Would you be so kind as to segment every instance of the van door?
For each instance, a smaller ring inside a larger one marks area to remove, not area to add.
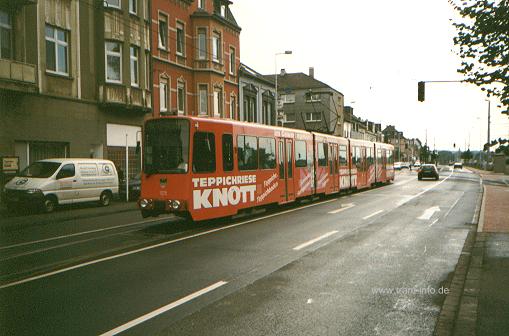
[[[56,193],[59,202],[64,204],[68,203],[72,203],[73,200],[79,196],[76,195],[77,191],[76,188],[77,182],[75,164],[64,164],[61,168],[56,177],[57,183],[57,189]]]

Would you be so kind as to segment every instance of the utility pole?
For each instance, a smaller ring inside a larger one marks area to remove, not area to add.
[[[489,100],[485,100],[488,101],[488,112],[487,137],[488,148],[487,151],[487,161],[486,159],[487,165],[488,165],[490,158],[490,146],[489,148],[490,142],[490,109],[491,101]]]

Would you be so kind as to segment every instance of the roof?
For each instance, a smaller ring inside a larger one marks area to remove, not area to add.
[[[61,163],[69,161],[89,162],[102,162],[102,163],[106,162],[111,163],[111,161],[106,159],[86,158],[48,158],[50,159],[45,159],[39,160],[37,161],[48,162],[54,162]]]
[[[254,70],[248,66],[242,63],[241,62],[239,69],[239,73],[246,76],[263,82],[268,84],[275,87],[274,82],[274,81],[267,78],[263,75]]]
[[[321,88],[330,89],[340,94],[343,94],[327,84],[320,81],[316,79],[301,72],[298,73],[287,73],[283,75],[278,74],[277,81],[278,79],[278,87],[281,89],[290,89],[294,90],[305,89],[319,89]],[[269,80],[274,81],[275,75],[265,75],[264,77]]]

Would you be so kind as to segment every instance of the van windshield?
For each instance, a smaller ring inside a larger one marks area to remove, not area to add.
[[[23,177],[44,178],[50,177],[54,174],[61,164],[57,162],[38,161],[33,163],[20,172],[19,176]]]
[[[147,174],[161,173],[187,173],[188,169],[189,153],[189,121],[184,119],[162,119],[149,120],[146,124],[145,131],[144,170]]]

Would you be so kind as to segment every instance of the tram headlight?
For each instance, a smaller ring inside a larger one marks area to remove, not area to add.
[[[140,208],[145,209],[149,207],[151,202],[150,201],[150,200],[145,199],[141,199],[139,202],[139,204]]]
[[[176,200],[174,200],[171,202],[171,206],[173,210],[177,210],[179,209],[181,204],[180,201]]]

